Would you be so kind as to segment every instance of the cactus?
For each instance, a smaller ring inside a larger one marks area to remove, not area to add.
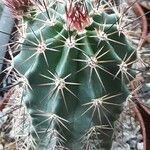
[[[22,101],[25,105],[31,119],[31,124],[32,128],[28,136],[33,142],[27,149],[47,150],[62,149],[78,150],[82,149],[89,150],[110,149],[111,145],[114,125],[114,121],[119,117],[123,104],[129,94],[127,84],[135,78],[135,72],[132,71],[132,65],[136,60],[136,51],[129,40],[123,29],[125,21],[112,9],[113,7],[110,1],[70,0],[66,1],[58,0],[37,1],[31,0],[7,0],[6,5],[10,7],[13,15],[22,23],[23,33],[22,29],[18,28],[20,36],[16,42],[18,45],[15,50],[20,51],[18,55],[13,58],[13,69],[17,76],[18,81],[23,88]],[[123,13],[128,10],[126,8]]]

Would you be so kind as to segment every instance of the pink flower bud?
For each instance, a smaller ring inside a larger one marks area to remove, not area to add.
[[[90,22],[90,21],[87,8],[84,0],[76,1],[70,0],[69,4],[67,5],[65,11],[66,9],[66,22],[70,29],[77,29],[75,30],[80,31],[84,30],[85,27],[89,26]]]

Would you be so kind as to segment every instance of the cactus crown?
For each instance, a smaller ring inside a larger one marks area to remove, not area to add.
[[[70,1],[68,5],[68,6],[65,7],[66,17],[66,21],[70,29],[72,29],[72,28],[77,30],[80,31],[84,30],[85,28],[85,27],[89,26],[90,22],[88,11],[84,0],[80,1]]]

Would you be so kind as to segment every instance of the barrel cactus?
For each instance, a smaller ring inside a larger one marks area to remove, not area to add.
[[[132,70],[132,65],[136,60],[136,52],[123,29],[123,24],[125,27],[125,17],[121,17],[114,11],[111,1],[87,0],[6,0],[6,4],[10,9],[13,15],[20,23],[21,27],[18,25],[17,37],[15,43],[15,50],[20,52],[13,59],[13,67],[14,71],[18,75],[16,77],[18,81],[23,88],[22,100],[31,118],[31,124],[32,128],[29,133],[29,137],[34,144],[29,145],[27,149],[46,150],[64,149],[77,150],[91,150],[110,149],[111,145],[114,126],[114,122],[119,116],[122,110],[123,104],[129,94],[127,84],[135,78],[135,74]],[[124,9],[124,13],[128,9]]]

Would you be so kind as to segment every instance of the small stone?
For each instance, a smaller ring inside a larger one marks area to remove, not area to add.
[[[141,134],[139,134],[137,135],[138,141],[142,141],[143,139],[143,135]]]
[[[134,148],[135,150],[137,143],[138,142],[136,137],[134,137],[127,141],[127,142],[130,146],[133,150]]]
[[[137,150],[143,150],[143,143],[138,143],[137,146]]]
[[[140,125],[138,125],[135,130],[136,134],[137,133],[139,132],[141,128]]]
[[[10,143],[6,145],[7,149],[8,150],[16,150],[16,145],[13,141],[13,143]]]
[[[130,146],[127,144],[123,143],[113,142],[111,149],[112,150],[130,150]]]
[[[0,144],[0,150],[3,150],[3,146],[4,145]]]

